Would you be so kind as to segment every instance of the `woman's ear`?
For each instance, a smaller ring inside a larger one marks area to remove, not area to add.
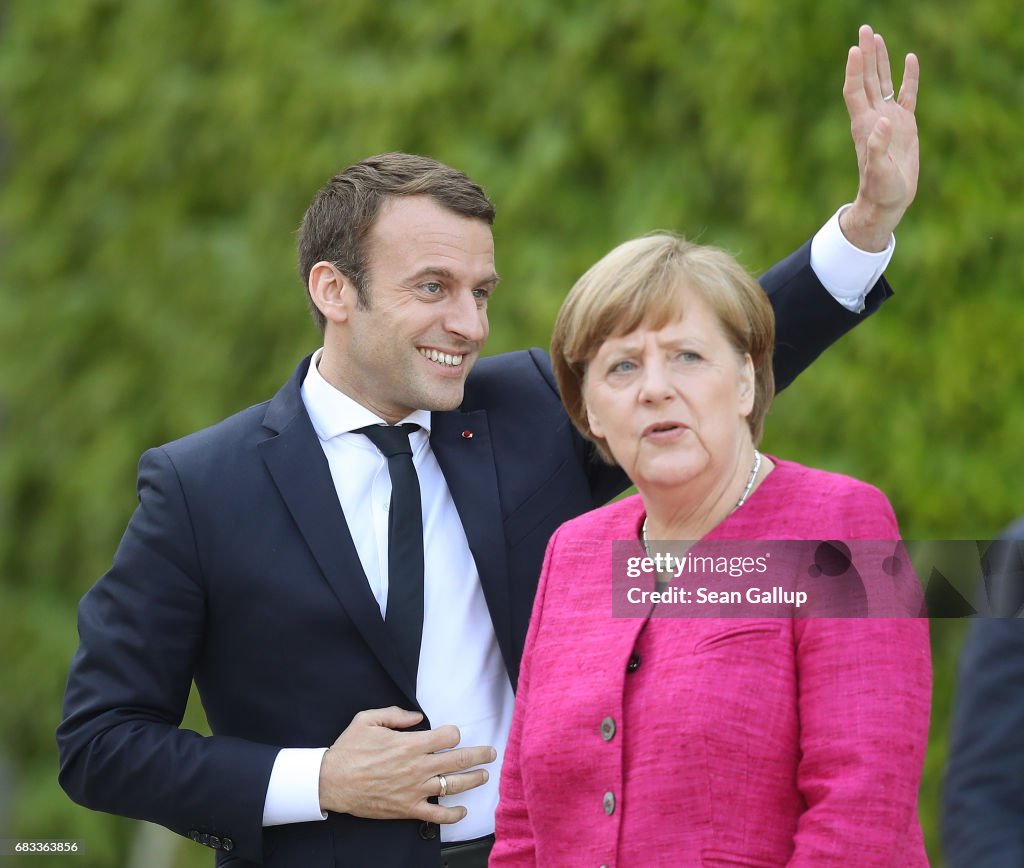
[[[589,428],[592,435],[599,438],[604,438],[604,433],[599,421],[596,416],[589,407],[585,405],[585,409]]]
[[[739,386],[738,390],[740,415],[745,418],[752,413],[754,400],[756,380],[753,363],[749,353],[745,353],[739,369]]]

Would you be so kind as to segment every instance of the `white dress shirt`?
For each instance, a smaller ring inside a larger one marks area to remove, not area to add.
[[[463,746],[493,745],[498,759],[488,767],[489,783],[440,803],[466,805],[469,814],[459,823],[441,826],[442,841],[467,840],[492,833],[503,757],[512,715],[513,695],[482,592],[479,576],[446,482],[429,444],[430,412],[418,410],[402,421],[420,425],[422,430],[410,435],[423,503],[424,539],[424,623],[416,697],[434,727],[451,722],[460,728]],[[385,421],[324,381],[317,370],[319,352],[314,356],[302,387],[302,398],[328,460],[338,496],[369,585],[384,615],[386,611],[388,576],[388,512],[391,488],[386,460],[364,435],[352,433],[356,428]],[[819,280],[836,301],[853,312],[862,312],[867,294],[892,259],[894,238],[881,253],[869,253],[852,246],[843,235],[838,222],[845,205],[818,232],[811,243],[810,264]],[[327,819],[319,804],[319,771],[326,747],[313,749],[281,749],[270,777],[263,818],[264,826]]]
[[[821,283],[837,302],[853,312],[858,313],[864,310],[866,296],[888,266],[895,248],[895,238],[891,235],[885,250],[875,253],[865,252],[854,246],[843,235],[839,222],[840,215],[850,206],[845,205],[839,209],[813,238],[810,253],[810,265]]]
[[[491,778],[483,786],[439,800],[442,805],[464,805],[469,813],[459,823],[441,825],[441,841],[474,839],[493,832],[501,765],[512,717],[513,694],[484,597],[479,574],[448,486],[429,444],[431,413],[420,409],[401,420],[421,426],[409,436],[421,491],[424,540],[424,623],[415,697],[433,726],[455,723],[462,735],[461,746],[492,745],[498,753],[495,761],[487,767]],[[385,617],[388,591],[388,516],[392,488],[386,459],[366,436],[353,432],[366,425],[384,424],[382,419],[327,383],[317,370],[320,352],[313,357],[300,393],[328,461],[337,494],[368,584]],[[320,764],[325,748],[281,750],[273,768],[264,813],[264,825],[325,819],[318,798]]]

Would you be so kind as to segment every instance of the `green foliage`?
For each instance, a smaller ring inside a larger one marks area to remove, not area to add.
[[[1024,317],[1017,299],[1024,214],[1018,112],[1024,89],[1024,38],[1005,0],[898,5],[857,2],[594,0],[414,4],[400,0],[202,3],[81,1],[4,4],[0,51],[2,199],[0,203],[0,578],[0,747],[15,765],[17,793],[8,835],[86,838],[81,866],[124,863],[134,825],[74,808],[56,788],[53,732],[74,635],[74,602],[104,569],[133,506],[134,460],[144,448],[184,434],[271,395],[301,355],[318,345],[293,268],[293,233],[313,192],[338,168],[376,151],[403,150],[432,154],[480,180],[498,205],[498,266],[504,281],[492,305],[491,352],[546,342],[554,315],[571,281],[614,243],[653,228],[669,228],[734,250],[751,269],[762,269],[804,240],[855,188],[855,166],[840,92],[845,54],[864,18],[886,34],[893,52],[918,51],[924,73],[919,113],[923,142],[923,178],[889,275],[899,294],[876,319],[845,340],[779,399],[768,421],[770,451],[870,480],[890,494],[907,537],[988,537],[1024,509],[1016,486],[1002,482],[1016,467],[1024,415],[1017,393],[1024,378]],[[936,811],[959,626],[937,625],[934,732],[923,796],[923,822],[938,865]],[[208,864],[206,853],[183,845],[180,865]]]

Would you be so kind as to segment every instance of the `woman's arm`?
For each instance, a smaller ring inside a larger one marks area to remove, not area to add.
[[[524,720],[529,703],[533,651],[543,614],[543,607],[553,555],[561,530],[555,532],[548,544],[526,639],[516,694],[514,715],[501,772],[500,797],[496,815],[496,842],[491,854],[489,866],[536,866],[537,860],[533,829],[530,819],[520,763]]]
[[[922,864],[913,853],[922,853],[917,815],[917,799],[927,741],[931,691],[931,674],[927,619],[920,618],[892,619],[809,619],[798,627],[798,666],[801,757],[796,780],[807,806],[799,821],[790,866],[910,866]],[[907,858],[899,858],[906,847]]]
[[[927,618],[861,618],[809,618],[794,624],[799,698],[801,759],[797,771],[797,784],[807,806],[799,821],[790,866],[908,866],[927,865],[917,815],[917,799],[927,742],[931,694],[931,665]],[[851,523],[845,528],[848,539],[899,540],[898,527],[887,499],[876,489],[860,485],[849,500]]]

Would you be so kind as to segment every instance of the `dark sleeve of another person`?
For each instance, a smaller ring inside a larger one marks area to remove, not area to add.
[[[776,349],[773,364],[777,391],[783,390],[825,350],[876,310],[893,292],[884,277],[878,280],[867,297],[864,310],[858,314],[849,311],[836,301],[823,286],[810,265],[810,240],[801,247],[767,271],[759,280],[774,308],[776,319]]]
[[[946,862],[952,868],[1002,868],[1024,864],[1024,620],[1018,619],[978,619],[971,624],[960,661],[958,688],[951,735],[943,802],[942,832]]]

